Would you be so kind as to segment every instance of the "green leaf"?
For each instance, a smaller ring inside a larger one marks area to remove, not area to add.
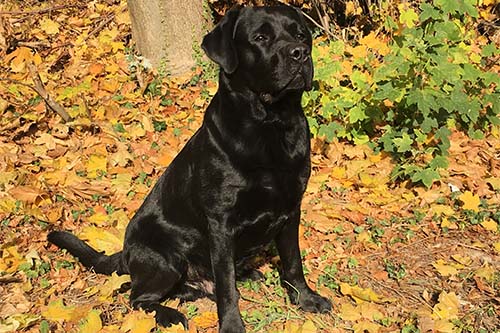
[[[365,112],[365,109],[358,105],[350,109],[349,114],[349,123],[353,124],[359,121],[361,121],[367,119],[368,119],[368,117]]]
[[[429,164],[430,167],[434,169],[441,168],[445,169],[446,168],[448,167],[449,163],[448,159],[444,156],[436,156]]]
[[[433,6],[427,3],[422,3],[420,6],[421,11],[420,16],[420,21],[422,22],[432,18],[436,19],[440,17],[440,12]]]
[[[336,137],[337,133],[343,129],[343,127],[337,123],[335,122],[330,122],[332,123],[320,125],[318,133],[318,136],[326,138],[327,142],[331,142]]]
[[[420,171],[416,172],[415,173],[411,178],[413,182],[417,182],[421,181],[427,188],[430,188],[435,180],[439,180],[440,176],[439,174],[435,169],[427,168]]]
[[[418,16],[414,9],[411,8],[407,10],[402,10],[400,14],[400,23],[405,24],[408,28],[412,28],[415,27],[415,26],[418,21]]]
[[[413,142],[412,138],[406,133],[403,133],[401,138],[394,138],[394,143],[397,148],[397,152],[406,152],[411,150],[411,145],[412,147]]]
[[[434,0],[434,4],[439,8],[445,13],[449,14],[450,13],[455,13],[457,10],[457,2],[461,0]]]

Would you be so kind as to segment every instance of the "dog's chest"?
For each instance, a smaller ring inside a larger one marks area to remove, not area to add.
[[[245,234],[244,240],[248,242],[248,247],[269,242],[287,221],[289,216],[299,207],[305,185],[303,180],[297,172],[278,170],[261,170],[250,176],[246,186],[241,189],[237,196],[237,200],[233,209],[234,214],[232,223],[238,234]]]

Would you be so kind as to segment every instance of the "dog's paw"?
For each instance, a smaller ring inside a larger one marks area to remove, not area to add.
[[[332,307],[331,301],[312,291],[311,292],[305,293],[300,295],[298,302],[299,307],[303,310],[309,312],[321,313],[325,313],[331,311]]]
[[[188,322],[186,318],[183,314],[176,310],[171,308],[166,307],[162,307],[156,310],[155,319],[158,325],[165,327],[169,327],[181,323],[187,331],[188,328]]]

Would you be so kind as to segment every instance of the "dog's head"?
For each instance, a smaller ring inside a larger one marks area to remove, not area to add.
[[[296,91],[310,90],[312,85],[313,69],[311,54],[312,38],[301,12],[293,7],[283,6],[276,7],[258,7],[236,8],[231,9],[211,32],[207,34],[203,40],[202,46],[209,58],[218,63],[233,86],[243,86],[249,89],[269,102],[278,100],[289,92]]]

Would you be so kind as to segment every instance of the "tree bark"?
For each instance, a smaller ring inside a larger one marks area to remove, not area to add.
[[[193,47],[198,48],[204,33],[208,26],[204,12],[203,0],[128,0],[128,6],[131,17],[132,27],[132,35],[138,50],[143,56],[150,60],[153,66],[157,68],[164,68],[173,75],[181,74],[190,70],[195,63]]]

